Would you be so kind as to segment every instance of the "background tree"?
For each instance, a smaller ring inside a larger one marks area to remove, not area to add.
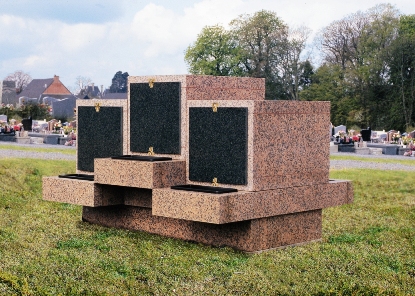
[[[225,30],[222,26],[205,27],[199,35],[195,43],[188,47],[185,54],[185,59],[190,73],[195,74],[242,76],[265,78],[267,99],[298,99],[298,95],[303,67],[303,63],[299,58],[310,30],[303,28],[298,29],[289,41],[288,26],[276,16],[274,12],[262,10],[251,15],[242,15],[230,22],[230,30]]]
[[[361,113],[357,112],[358,108],[358,104],[352,94],[350,85],[344,78],[344,74],[341,65],[336,65],[325,63],[316,70],[316,72],[310,75],[312,83],[300,93],[301,100],[314,101],[331,101],[331,122],[336,125],[344,124],[350,126],[360,123],[361,118]]]
[[[129,76],[128,72],[121,73],[123,72],[119,71],[117,71],[112,80],[112,83],[110,87],[110,92],[113,93],[126,93],[128,88],[128,76]]]
[[[285,92],[289,99],[294,100],[299,100],[299,92],[303,86],[305,75],[308,75],[303,71],[310,71],[310,63],[307,61],[301,62],[300,56],[305,48],[306,42],[311,32],[309,28],[304,26],[289,30],[288,39],[285,46],[285,51],[282,56],[279,66],[282,80],[282,84],[285,89]]]
[[[362,127],[372,126],[374,128],[387,125],[384,114],[391,109],[389,93],[391,87],[388,82],[389,66],[386,61],[387,53],[396,35],[399,18],[399,13],[394,7],[388,4],[381,4],[365,12],[356,13],[334,22],[322,30],[319,37],[320,47],[325,65],[339,66],[342,73],[341,78],[348,87],[348,96],[353,98],[354,103],[349,105],[347,113],[353,114],[357,124]],[[337,125],[345,122],[333,122]]]
[[[21,70],[18,70],[4,78],[5,81],[14,81],[19,94],[32,80],[32,77],[27,73],[26,73]]]
[[[402,114],[406,130],[407,129],[413,128],[414,118],[415,90],[415,15],[407,16],[404,15],[400,17],[398,35],[391,45],[387,62],[390,70],[390,75],[388,75],[390,83],[393,87],[391,94],[392,99],[394,98],[398,98],[398,100],[390,100],[394,102],[392,110],[396,110],[398,114]],[[400,123],[395,121],[394,124],[398,124]],[[393,117],[395,120],[400,118]]]
[[[250,77],[265,78],[266,84],[266,99],[286,99],[287,95],[283,85],[282,75],[280,66],[287,48],[288,36],[288,28],[283,21],[278,18],[274,12],[263,10],[250,15],[241,15],[230,23],[231,29],[242,52],[241,59],[245,75]]]
[[[80,76],[80,75],[76,77],[74,86],[75,85],[74,89],[71,89],[72,93],[77,94],[79,94],[81,90],[82,90],[86,87],[92,84],[92,79],[88,77]]]
[[[193,74],[200,74],[220,76],[243,76],[241,66],[241,49],[237,45],[235,39],[231,36],[231,32],[226,31],[222,26],[217,25],[215,26],[207,27],[203,28],[201,33],[199,34],[195,43],[188,47],[185,54],[185,61],[188,65],[189,72]]]

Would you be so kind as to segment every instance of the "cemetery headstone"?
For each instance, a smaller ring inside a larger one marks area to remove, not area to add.
[[[361,132],[360,131],[363,141],[371,141],[371,132],[372,132],[370,127],[366,128],[368,129],[362,129]]]
[[[22,121],[23,129],[27,131],[31,131],[32,129],[32,118],[30,117],[28,118],[22,119]]]
[[[342,131],[346,132],[347,130],[345,125],[340,125],[336,127],[334,127],[334,134],[336,134],[340,131]]]

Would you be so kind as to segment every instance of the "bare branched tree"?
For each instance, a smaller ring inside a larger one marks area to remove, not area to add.
[[[306,46],[306,42],[308,38],[311,33],[311,29],[304,26],[299,27],[288,30],[288,42],[286,43],[285,52],[282,56],[281,62],[278,67],[281,74],[286,93],[291,100],[299,100],[299,95],[300,81],[304,66],[304,62],[300,58],[301,54]]]
[[[73,93],[77,95],[81,90],[90,85],[91,85],[92,81],[92,79],[88,77],[80,76],[81,75],[77,76],[75,81],[75,85],[73,89]]]
[[[4,78],[5,81],[14,81],[16,86],[16,90],[17,88],[19,93],[20,92],[32,81],[32,77],[27,73],[26,73],[21,70],[18,70]]]

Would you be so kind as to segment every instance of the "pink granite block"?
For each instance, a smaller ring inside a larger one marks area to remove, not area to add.
[[[218,89],[191,88],[190,88],[187,88],[186,91],[188,100],[264,100],[264,91],[260,90],[246,89],[230,89],[226,88]]]
[[[186,85],[187,91],[187,100],[264,100],[265,96],[265,79],[261,78],[239,77],[209,76],[203,75],[190,75],[186,77],[187,81]]]
[[[43,177],[42,183],[43,197],[44,200],[87,206],[92,207],[115,205],[123,204],[123,192],[119,190],[115,187],[102,185],[97,184],[91,181],[70,179],[69,178],[49,177]]]
[[[139,207],[151,208],[152,206],[152,190],[150,189],[136,188],[129,187],[125,187],[123,188],[124,196],[124,205]]]
[[[322,184],[326,183],[329,178],[329,148],[330,102],[268,101],[215,101],[221,107],[243,107],[248,108],[247,185],[219,184],[224,187],[231,187],[245,191],[259,191],[298,186]],[[196,101],[188,101],[189,108],[196,107],[212,107],[212,101]],[[207,183],[190,181],[187,175],[187,182],[191,184],[211,185]],[[189,160],[188,151],[185,159]]]
[[[239,222],[218,225],[216,224],[205,223],[160,217],[151,215],[151,209],[146,208],[122,206],[112,207],[101,207],[97,208],[87,207],[83,207],[83,212],[82,219],[91,223],[112,227],[143,231],[179,239],[198,242],[209,245],[218,246],[227,246],[247,252],[256,252],[313,241],[321,239],[321,210],[317,210]]]
[[[325,184],[321,184],[314,186],[306,186],[290,187],[264,191],[251,192],[245,191],[241,191],[233,193],[217,194],[169,189],[170,188],[158,189],[153,189],[152,210],[153,215],[179,219],[203,222],[217,224],[223,224],[233,222],[242,221],[308,211],[313,210],[350,203],[353,201],[353,193],[349,181],[337,180],[332,180]]]
[[[144,161],[126,160],[106,158],[100,158],[94,160],[95,176],[95,180],[97,183],[122,186],[141,188],[149,188],[147,189],[168,187],[172,186],[185,184],[186,180],[186,166],[185,161],[176,160],[170,161],[158,161],[150,162]]]

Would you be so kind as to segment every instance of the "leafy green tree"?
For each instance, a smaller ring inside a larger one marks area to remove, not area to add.
[[[128,76],[129,76],[128,72],[121,73],[123,72],[119,71],[117,71],[112,80],[112,83],[110,87],[110,92],[113,93],[126,93],[128,88]]]
[[[243,76],[266,78],[266,99],[298,99],[298,94],[300,87],[300,76],[302,72],[302,63],[300,58],[307,36],[298,34],[289,40],[288,26],[271,11],[262,10],[251,15],[242,15],[230,22],[230,30],[225,30],[222,26],[205,27],[199,35],[195,43],[188,47],[185,54],[185,59],[190,73],[197,74]]]
[[[314,72],[313,66],[309,60],[307,60],[302,63],[302,71],[300,75],[299,85],[300,85],[301,90],[306,90],[312,83],[313,79],[312,79]]]
[[[283,85],[282,72],[280,67],[285,51],[286,53],[288,38],[288,28],[283,21],[278,18],[274,12],[262,10],[251,15],[241,15],[230,23],[231,29],[234,33],[239,46],[242,48],[242,58],[243,69],[246,76],[261,78],[265,78],[266,84],[266,99],[287,99],[287,95],[286,90]]]
[[[348,92],[357,104],[353,105],[355,109],[350,111],[361,127],[371,126],[375,128],[386,123],[383,115],[391,109],[389,98],[390,86],[388,82],[389,68],[386,59],[389,48],[396,36],[396,31],[400,13],[390,4],[380,4],[365,12],[359,12],[348,16],[327,26],[321,33],[320,37],[323,59],[327,64],[339,66],[343,74],[342,76],[349,88]]]
[[[344,73],[340,65],[333,65],[326,63],[319,67],[314,74],[310,75],[311,84],[300,93],[301,100],[312,101],[331,101],[331,122],[335,125],[345,124],[350,126],[356,124],[360,119],[361,113],[354,98],[350,93],[350,86],[344,78]]]
[[[241,49],[237,44],[231,33],[225,30],[222,26],[217,25],[215,26],[207,27],[203,28],[201,33],[199,34],[195,43],[188,47],[185,54],[185,61],[189,67],[189,72],[193,74],[200,74],[220,76],[239,76],[243,75],[241,67]]]
[[[390,70],[390,83],[393,87],[393,91],[391,93],[392,97],[399,98],[395,102],[395,109],[397,109],[399,113],[403,115],[405,130],[413,126],[414,120],[415,88],[415,15],[401,16],[399,26],[398,36],[393,42],[390,47],[388,63]]]

